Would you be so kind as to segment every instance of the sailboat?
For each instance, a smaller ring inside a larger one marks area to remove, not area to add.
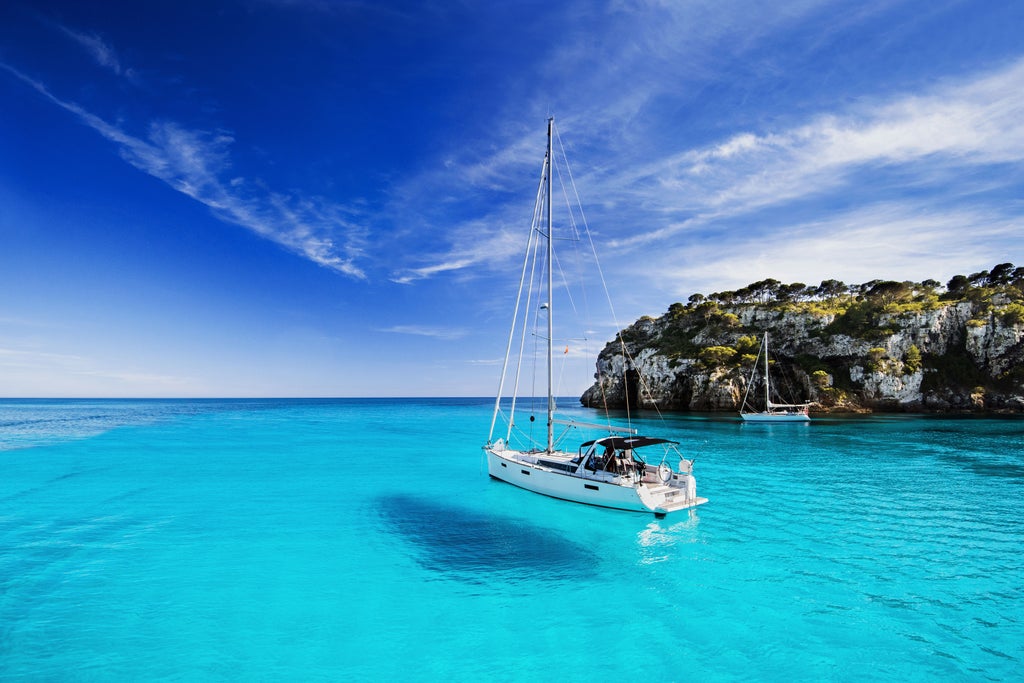
[[[759,352],[754,364],[741,407],[740,414],[743,420],[749,422],[805,422],[810,420],[809,413],[809,403],[794,404],[790,403],[776,403],[771,400],[772,389],[769,368],[769,334],[765,332]],[[753,406],[752,389],[762,354],[764,358],[764,410],[756,411]]]
[[[555,324],[553,266],[555,261],[552,207],[554,118],[547,125],[547,147],[521,279],[488,438],[484,448],[489,476],[529,491],[558,499],[614,509],[650,513],[660,517],[707,502],[697,495],[692,459],[683,458],[678,449],[679,442],[664,438],[639,435],[634,428],[589,423],[557,416],[553,387],[553,351]],[[526,339],[543,339],[546,345],[546,428],[542,432],[533,414],[522,427],[516,420],[517,410],[523,414],[518,389]],[[519,339],[519,361],[511,394],[503,396],[515,339]],[[547,301],[536,303],[529,285],[539,265]],[[570,435],[582,431],[603,435],[583,440],[574,450],[564,446]],[[531,333],[527,326],[531,318],[547,328]],[[503,435],[498,431],[499,417],[504,420]],[[561,431],[556,437],[556,424]]]

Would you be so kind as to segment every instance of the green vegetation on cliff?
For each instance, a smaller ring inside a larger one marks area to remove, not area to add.
[[[929,279],[922,282],[875,280],[860,284],[849,285],[837,280],[824,280],[816,287],[800,283],[785,284],[773,278],[752,283],[738,290],[691,295],[686,304],[673,303],[663,318],[660,333],[654,337],[638,333],[635,325],[622,332],[622,342],[642,343],[671,358],[699,356],[704,346],[695,341],[698,334],[734,331],[746,333],[759,331],[742,325],[736,311],[751,308],[777,312],[802,313],[824,320],[819,335],[845,335],[862,340],[877,340],[892,335],[893,329],[882,322],[901,315],[933,310],[961,302],[974,303],[976,324],[984,324],[986,318],[993,315],[1000,316],[1005,324],[1024,323],[1024,268],[1005,263],[968,276],[957,275],[949,280],[944,290],[938,281]],[[750,350],[748,345],[734,348],[737,363]],[[916,365],[920,363],[920,357],[903,361]]]
[[[629,327],[599,355],[597,382],[582,399],[586,404],[594,394],[613,395],[618,391],[610,368],[635,366],[647,376],[652,370],[658,375],[642,401],[653,407],[730,410],[745,389],[764,331],[771,334],[774,372],[790,379],[796,393],[790,401],[815,401],[823,409],[897,408],[910,409],[1024,409],[1024,268],[1003,262],[986,271],[951,277],[945,286],[933,279],[922,282],[879,280],[853,285],[826,279],[816,286],[765,279],[735,290],[691,295],[686,303],[673,303],[661,318],[644,317]]]

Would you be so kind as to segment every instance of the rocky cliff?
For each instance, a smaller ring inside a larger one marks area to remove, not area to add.
[[[626,329],[599,354],[595,384],[580,397],[583,405],[617,407],[627,405],[673,410],[737,411],[742,401],[764,331],[771,335],[772,379],[780,387],[783,398],[795,402],[813,401],[812,411],[995,411],[1024,412],[1024,269],[1001,263],[990,271],[952,278],[943,292],[935,280],[922,283],[878,281],[852,286],[830,280],[817,287],[766,280],[737,291],[691,296],[688,304],[673,304],[661,318],[644,317]]]

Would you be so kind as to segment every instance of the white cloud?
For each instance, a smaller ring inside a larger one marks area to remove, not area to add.
[[[676,212],[689,212],[708,217],[734,216],[839,190],[860,179],[864,169],[904,167],[912,183],[931,185],[958,175],[963,168],[1024,161],[1024,59],[1004,69],[969,82],[944,85],[924,95],[910,95],[872,107],[840,114],[823,114],[799,128],[761,135],[743,132],[709,148],[666,157],[633,174],[608,180],[607,186],[620,185],[634,197],[632,204],[641,204],[669,216]],[[634,246],[662,239],[693,226],[685,220],[616,241],[615,246]]]
[[[363,253],[365,229],[354,221],[352,212],[346,208],[323,199],[268,192],[231,174],[229,149],[233,140],[227,133],[192,130],[170,121],[151,122],[146,140],[137,137],[70,102],[57,98],[45,85],[0,62],[0,66],[33,88],[51,102],[74,114],[84,123],[118,146],[121,157],[133,166],[163,181],[176,190],[208,206],[219,219],[250,230],[319,265],[358,279],[367,277],[358,262]]]
[[[84,395],[93,396],[168,395],[189,395],[200,385],[194,378],[105,367],[101,361],[81,355],[60,353],[31,348],[18,348],[6,347],[0,349],[0,396],[71,396]]]
[[[1024,218],[967,210],[940,211],[914,203],[889,203],[864,207],[811,222],[774,228],[774,240],[755,236],[730,239],[726,250],[717,239],[691,245],[683,251],[685,258],[662,258],[651,262],[646,275],[676,295],[676,300],[696,291],[705,293],[738,287],[770,276],[813,285],[829,277],[856,284],[877,278],[922,280],[932,278],[942,281],[956,273],[989,267],[1004,257],[1007,246],[1011,252],[1024,246]]]
[[[115,385],[120,384],[129,387],[144,387],[148,392],[155,387],[165,390],[184,389],[190,389],[195,385],[196,379],[163,374],[137,373],[121,371],[99,370],[84,370],[75,373],[93,379],[99,379],[108,381]]]
[[[44,365],[59,365],[65,368],[72,365],[78,364],[84,361],[82,357],[77,355],[53,353],[9,348],[0,348],[0,364],[10,368],[17,367],[28,367]]]
[[[483,219],[471,221],[453,228],[451,234],[452,249],[447,253],[425,255],[419,258],[429,265],[407,268],[393,274],[392,281],[401,284],[409,284],[441,274],[467,270],[482,263],[506,268],[517,258],[521,258],[529,232],[529,225],[523,227],[523,219],[515,229],[506,229],[500,226],[515,224],[514,219],[493,215]],[[503,209],[513,214],[521,210],[522,206],[507,206]]]
[[[398,325],[389,328],[378,330],[382,332],[406,335],[422,336],[445,340],[455,340],[463,337],[467,334],[465,330],[456,328],[449,328],[409,325]]]
[[[122,75],[123,71],[121,64],[114,49],[99,36],[93,33],[87,33],[75,30],[65,26],[59,26],[60,30],[84,48],[98,64],[110,70],[117,75]]]

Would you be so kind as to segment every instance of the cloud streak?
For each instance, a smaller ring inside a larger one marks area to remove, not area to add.
[[[233,140],[230,134],[189,129],[171,121],[152,121],[145,139],[134,135],[75,104],[57,97],[43,84],[1,61],[0,67],[36,91],[50,102],[78,117],[80,121],[116,145],[121,158],[136,168],[164,182],[174,189],[207,206],[220,220],[245,228],[319,265],[357,279],[366,279],[366,274],[358,262],[364,254],[365,230],[355,219],[356,214],[347,208],[318,197],[311,198],[282,193],[266,192],[256,183],[231,175],[230,146]]]
[[[0,368],[4,368],[4,381],[0,386],[0,390],[9,395],[27,396],[50,395],[55,391],[67,391],[67,387],[77,385],[75,378],[83,378],[89,387],[104,386],[104,392],[117,397],[136,392],[143,387],[148,393],[155,388],[160,392],[189,392],[198,385],[194,378],[147,372],[134,372],[118,369],[99,368],[97,360],[79,355],[0,347]]]
[[[96,63],[117,75],[132,78],[134,74],[132,70],[123,68],[115,50],[97,34],[78,31],[62,25],[57,25],[61,32],[69,37],[87,51]]]
[[[444,340],[455,340],[464,337],[467,333],[465,330],[456,328],[446,328],[410,325],[400,325],[379,330],[380,332],[429,337]]]
[[[506,268],[510,260],[522,254],[529,227],[521,219],[518,226],[509,228],[503,227],[513,222],[511,218],[507,219],[494,215],[481,220],[472,221],[453,229],[452,240],[456,246],[449,253],[426,255],[420,258],[429,265],[407,268],[392,274],[392,281],[399,284],[410,284],[442,274],[465,272],[480,264],[491,264],[498,267]],[[512,214],[521,207],[505,207]]]
[[[636,202],[667,216],[680,213],[701,216],[701,223],[798,201],[836,191],[863,179],[864,170],[902,168],[917,185],[937,186],[961,175],[964,168],[1024,161],[1024,59],[1007,68],[966,83],[948,85],[923,95],[911,95],[867,109],[843,114],[824,114],[799,128],[760,135],[744,132],[716,145],[666,158],[632,175],[615,179]],[[693,227],[693,219],[617,240],[613,246],[632,247],[653,242]]]
[[[795,274],[809,285],[831,278],[858,283],[881,277],[918,279],[946,278],[973,263],[988,266],[993,255],[987,245],[1020,243],[1020,234],[1024,233],[1024,221],[989,210],[964,209],[941,211],[922,203],[908,202],[891,202],[862,207],[816,220],[791,225],[777,231],[775,240],[765,240],[756,235],[731,239],[726,252],[715,239],[692,243],[684,250],[685,258],[659,257],[649,262],[648,277],[663,283],[680,298],[696,289],[704,293],[733,288],[767,277],[784,277]]]

